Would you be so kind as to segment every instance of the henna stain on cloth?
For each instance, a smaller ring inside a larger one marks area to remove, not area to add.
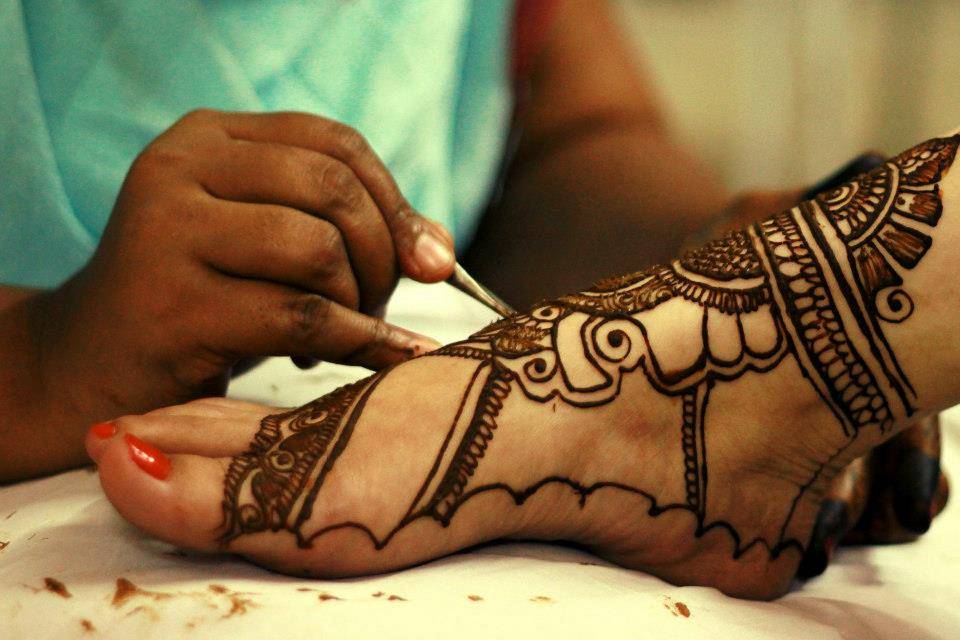
[[[140,591],[138,587],[128,580],[124,578],[118,578],[116,581],[115,592],[111,602],[112,606],[117,607],[121,606]]]
[[[96,628],[90,620],[86,619],[81,619],[80,624],[85,633],[92,633],[96,631]]]
[[[225,596],[230,604],[230,609],[221,618],[229,618],[238,615],[242,615],[248,612],[248,607],[258,607],[259,605],[251,599],[243,596],[252,595],[250,592],[241,592],[233,591],[221,584],[210,584],[207,589],[214,594]],[[190,593],[180,595],[195,595]]]
[[[298,409],[266,417],[246,451],[234,457],[224,479],[222,545],[242,535],[281,530],[293,533],[299,548],[308,550],[316,539],[339,529],[354,529],[366,535],[376,551],[384,548],[400,530],[423,518],[446,528],[464,503],[487,492],[504,492],[519,507],[545,486],[568,486],[581,507],[598,491],[617,491],[645,498],[650,518],[676,509],[692,515],[697,539],[715,528],[729,536],[734,560],[759,546],[774,560],[789,549],[803,554],[805,545],[792,520],[805,495],[865,430],[886,433],[897,418],[915,415],[918,397],[884,331],[909,319],[917,308],[908,290],[910,272],[932,248],[934,232],[942,213],[940,182],[952,165],[960,142],[960,134],[926,141],[868,173],[767,220],[712,241],[667,264],[600,281],[590,289],[536,305],[529,311],[501,319],[469,337],[420,357],[465,359],[475,365],[445,437],[405,514],[380,535],[363,521],[315,522],[314,507],[327,479],[345,450],[368,401],[390,369],[338,389]],[[632,486],[613,476],[586,485],[576,478],[552,474],[521,485],[505,481],[482,483],[478,469],[496,446],[501,413],[516,402],[565,404],[565,410],[585,412],[617,401],[625,378],[644,378],[655,393],[680,400],[676,419],[678,453],[683,457],[675,472],[680,491],[676,501],[666,502],[659,487]],[[712,506],[709,483],[710,397],[714,388],[746,376],[770,373],[787,360],[799,369],[801,381],[836,419],[838,448],[813,464],[776,526],[761,534],[740,529]],[[689,348],[700,351],[682,365],[673,360],[669,343],[648,329],[655,310],[668,303],[700,322]],[[560,350],[560,334],[570,337]]]
[[[675,617],[680,617],[689,618],[691,614],[689,607],[684,603],[679,601],[675,601],[669,596],[663,594],[663,606]]]
[[[402,597],[398,595],[391,595],[387,598],[389,602],[390,601],[407,601],[407,599]]]
[[[476,602],[484,600],[481,596],[477,595],[469,595],[466,597],[470,600]]]
[[[373,592],[372,597],[377,598],[379,598],[385,595],[385,593],[381,591],[378,591],[374,593]]]
[[[296,589],[296,591],[301,592],[311,592],[316,591],[316,589],[304,587],[301,587]]]
[[[539,603],[551,603],[555,601],[552,598],[541,595],[530,598],[530,602]]]
[[[0,551],[2,551],[11,543],[8,541],[4,541],[0,540]]]
[[[334,595],[324,592],[317,595],[319,601],[323,602],[333,600],[342,600],[342,599]]]
[[[136,597],[146,597],[157,601],[171,599],[174,595],[170,593],[148,591],[141,588],[125,578],[121,577],[116,580],[115,591],[111,602],[112,606],[119,608],[123,606],[130,600]]]
[[[8,520],[17,512],[16,508],[15,510],[11,512],[3,519]]]
[[[229,607],[221,617],[225,619],[247,613],[249,608],[260,606],[256,602],[245,596],[256,595],[250,592],[243,592],[233,591],[222,584],[209,584],[206,591],[184,592],[164,592],[144,590],[125,578],[121,577],[116,579],[116,588],[111,604],[116,608],[121,608],[134,598],[148,598],[156,602],[182,597],[193,598],[213,609],[220,609],[220,603],[215,599],[211,601],[211,593],[214,598],[222,596]],[[152,608],[141,605],[130,611],[127,615],[131,615],[135,613],[157,613]]]
[[[65,586],[63,582],[51,577],[44,577],[44,589],[66,599],[72,597],[72,595]]]
[[[243,615],[247,613],[249,607],[258,607],[259,605],[249,598],[244,598],[240,593],[232,593],[228,595],[231,607],[229,611],[222,616],[224,619],[232,617],[236,615]]]
[[[121,577],[116,580],[116,588],[111,602],[112,606],[119,608],[135,597],[143,597],[158,601],[173,599],[177,594],[165,592],[151,591],[143,589],[126,579]]]
[[[141,614],[145,615],[154,621],[158,621],[160,617],[159,613],[154,608],[144,605],[140,605],[129,611],[124,617],[131,617],[135,615]]]

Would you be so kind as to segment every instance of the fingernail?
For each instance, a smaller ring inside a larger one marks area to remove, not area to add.
[[[930,528],[932,522],[931,511],[934,496],[940,476],[940,461],[918,450],[913,450],[903,454],[894,491],[893,509],[897,519],[903,528],[913,533],[922,534]]]
[[[129,453],[134,462],[143,470],[149,474],[161,480],[166,479],[169,474],[171,467],[171,462],[164,454],[152,445],[129,433],[125,433],[124,438],[128,447]]]
[[[432,233],[428,231],[420,234],[414,246],[414,250],[421,268],[430,272],[437,272],[447,268],[454,262],[454,254]]]
[[[431,339],[424,338],[420,339],[411,340],[411,347],[413,351],[413,355],[416,356],[431,352],[437,349],[442,345],[438,342]]]
[[[847,515],[846,505],[842,500],[828,499],[822,503],[811,537],[810,541],[797,570],[797,577],[807,579],[820,575],[825,571],[831,559],[840,535],[846,527]]]
[[[798,567],[796,574],[799,579],[809,579],[821,575],[825,570],[829,563],[829,559],[826,551],[820,543],[817,541],[811,543],[806,550]]]
[[[453,237],[449,230],[442,224],[432,220],[428,220],[428,221],[442,241],[451,246],[454,242]]]
[[[110,421],[111,422],[103,422],[95,425],[90,429],[90,433],[94,435],[96,438],[105,440],[114,436],[117,432],[117,428],[114,422]]]
[[[309,370],[318,364],[319,360],[313,357],[301,356],[292,356],[291,359],[292,363],[298,368],[302,370]]]
[[[932,523],[932,506],[928,503],[915,503],[911,505],[898,505],[895,509],[898,520],[903,528],[912,533],[918,534],[922,534],[928,531]]]
[[[397,349],[408,352],[411,357],[416,357],[435,350],[443,345],[438,342],[428,337],[413,333],[396,332],[394,336],[394,345]]]

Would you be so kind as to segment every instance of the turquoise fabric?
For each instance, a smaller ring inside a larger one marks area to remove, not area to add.
[[[0,0],[0,282],[42,286],[56,286],[83,265],[95,248],[129,164],[149,141],[188,111],[199,107],[252,111],[303,110],[352,124],[369,139],[415,207],[451,228],[461,249],[469,240],[494,181],[504,147],[511,106],[508,72],[512,0],[132,0]]]

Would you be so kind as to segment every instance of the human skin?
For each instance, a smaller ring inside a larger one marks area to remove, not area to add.
[[[545,301],[463,340],[328,394],[299,409],[267,415],[267,408],[224,400],[202,401],[96,427],[86,438],[104,490],[121,515],[150,534],[188,548],[237,553],[280,572],[327,577],[366,574],[409,566],[486,540],[512,538],[575,541],[614,561],[683,584],[708,585],[739,597],[772,598],[784,593],[800,562],[826,490],[839,471],[916,420],[957,402],[960,334],[955,322],[960,286],[950,277],[960,262],[960,172],[951,172],[960,134],[922,143],[864,177],[662,265],[603,281],[584,292]]]
[[[478,278],[518,308],[571,290],[602,276],[665,260],[676,254],[687,237],[708,223],[730,203],[740,206],[741,200],[732,200],[714,172],[678,142],[643,63],[621,35],[611,8],[603,1],[560,0],[549,24],[549,30],[519,91],[527,98],[519,107],[514,125],[517,149],[506,168],[503,191],[487,211],[462,262]]]
[[[215,164],[217,182],[248,183],[242,161],[223,162],[211,149],[174,148],[168,163],[155,143],[135,165],[111,226],[115,230],[92,264],[59,291],[46,292],[0,286],[0,417],[7,426],[0,434],[0,481],[14,480],[81,464],[81,433],[90,422],[224,391],[229,374],[265,354],[290,355],[298,362],[320,358],[381,367],[432,345],[431,341],[378,322],[379,313],[398,273],[426,281],[441,279],[446,268],[421,267],[415,248],[418,237],[433,236],[449,248],[450,236],[410,210],[382,166],[356,132],[320,118],[292,127],[303,115],[268,116],[298,139],[291,150],[284,133],[272,132],[265,137],[278,146],[253,169],[271,185],[241,194],[260,205],[295,202],[291,208],[319,219],[310,231],[308,223],[262,209],[258,218],[277,217],[273,224],[237,225],[235,215],[223,224],[199,215],[205,209],[178,200],[184,189],[153,186],[173,166]],[[714,176],[673,140],[650,84],[602,3],[563,1],[527,80],[530,100],[518,114],[519,149],[509,168],[504,197],[488,212],[465,260],[484,280],[516,302],[562,291],[607,272],[667,258],[685,237],[719,212],[753,220],[793,203],[797,190],[742,196],[729,200]],[[239,317],[235,308],[271,307],[267,287],[278,282],[291,287],[294,321],[284,326],[262,322],[256,312]],[[277,245],[285,245],[284,259],[261,261],[257,275],[262,284],[224,297],[225,285],[235,284],[237,259],[245,252],[273,256]],[[898,476],[917,513],[929,513],[934,498],[916,465],[904,464]],[[178,125],[181,135],[214,128],[218,114],[199,112]],[[156,303],[186,299],[194,313],[156,313]],[[845,525],[818,529],[826,542],[839,539],[856,518],[852,511]],[[146,222],[139,235],[115,231],[121,220]],[[195,259],[212,250],[219,255],[209,265],[197,264]],[[866,539],[890,539],[883,526]],[[278,195],[276,185],[300,185]],[[183,180],[178,187],[196,187],[195,181]],[[180,260],[157,261],[165,253]],[[156,210],[145,216],[140,203]],[[239,234],[244,241],[224,241]]]
[[[224,392],[233,367],[243,359],[274,355],[320,358],[380,369],[436,345],[434,341],[381,321],[384,307],[401,273],[428,283],[446,278],[454,266],[450,234],[413,210],[364,138],[344,125],[312,115],[292,113],[250,114],[198,111],[187,115],[156,139],[137,158],[127,176],[104,234],[90,262],[62,286],[45,292],[5,287],[0,292],[0,463],[0,482],[47,473],[83,463],[83,433],[91,422]]]
[[[506,170],[502,195],[491,204],[463,261],[473,274],[518,307],[567,291],[606,274],[667,259],[695,238],[700,242],[724,230],[748,224],[800,203],[806,188],[755,191],[729,196],[713,172],[677,143],[648,72],[620,34],[610,7],[602,2],[567,0],[559,2],[548,34],[522,89],[529,100],[516,115],[517,150]],[[888,446],[894,472],[868,486],[868,476],[853,469],[838,478],[817,527],[804,568],[807,575],[821,572],[833,550],[852,528],[851,538],[863,543],[912,539],[925,531],[945,500],[946,481],[940,473],[938,431],[918,426]],[[870,514],[887,513],[880,521]]]
[[[0,483],[52,472],[83,463],[82,432],[91,422],[222,392],[237,364],[264,355],[290,355],[299,361],[321,359],[380,368],[435,343],[381,323],[378,318],[398,274],[429,282],[445,279],[452,265],[441,249],[453,247],[449,233],[413,212],[357,131],[317,117],[308,136],[282,122],[303,115],[258,115],[277,122],[273,132],[256,140],[285,147],[285,158],[262,154],[257,168],[240,166],[233,153],[210,154],[211,146],[159,149],[155,142],[134,165],[101,246],[90,265],[57,291],[42,291],[0,286],[0,420],[9,426],[0,431]],[[661,218],[656,208],[641,208],[648,193],[663,194],[662,172],[643,171],[634,138],[652,141],[643,153],[672,158],[693,181],[686,193],[718,192],[715,182],[694,158],[680,150],[659,124],[651,137],[649,91],[619,40],[610,40],[609,55],[596,45],[583,50],[584,38],[575,34],[578,19],[589,42],[612,27],[606,14],[579,3],[561,2],[554,32],[536,66],[534,100],[524,116],[523,148],[564,131],[583,130],[575,122],[615,113],[615,118],[580,138],[600,141],[599,153],[625,158],[631,195],[621,207],[609,207],[611,224],[628,221],[641,226]],[[314,232],[275,222],[238,227],[235,216],[218,220],[183,214],[198,203],[172,197],[185,191],[152,186],[176,163],[181,187],[198,186],[195,173],[179,171],[186,164],[206,167],[207,178],[237,186],[251,183],[250,174],[270,183],[267,188],[240,197],[258,205],[281,205],[321,219],[329,226]],[[231,269],[245,253],[274,268],[269,273],[253,272],[254,280],[295,289],[287,324],[266,323],[260,309],[271,310],[277,303],[248,286],[235,292],[237,276],[249,276],[249,268]],[[597,243],[580,241],[579,254],[584,257],[581,281],[590,279],[598,265],[621,268],[613,248],[605,257]],[[530,264],[543,264],[544,271],[529,274],[538,283],[561,277],[540,235],[531,236]],[[588,158],[561,145],[546,158],[560,176],[581,173]],[[185,118],[166,139],[199,129],[213,130],[220,115],[201,111]],[[583,66],[571,65],[583,52],[608,71],[601,82],[584,82]],[[609,183],[601,176],[584,173],[580,181],[583,193],[607,194]],[[510,187],[534,184],[535,196],[544,196],[542,176],[536,173],[511,178]],[[567,246],[577,243],[579,207],[570,209]],[[292,204],[289,194],[276,194],[277,185],[309,185]],[[691,218],[706,216],[722,198],[701,200]],[[558,83],[571,87],[561,101],[542,90]],[[642,252],[674,242],[666,235],[633,249]],[[417,239],[437,239],[440,249],[416,250]],[[306,150],[323,157],[295,163],[290,156]],[[162,300],[177,301],[179,311],[156,313]],[[501,242],[492,255],[514,256],[514,246]],[[179,268],[156,260],[157,255],[181,257]],[[140,315],[153,333],[131,329]],[[197,254],[218,256],[200,265]],[[237,303],[251,311],[238,319]],[[685,207],[675,200],[671,218]],[[120,227],[140,229],[138,239]],[[216,323],[217,340],[211,340],[211,323]],[[519,273],[506,263],[502,273]],[[279,248],[286,259],[273,260]],[[503,226],[523,223],[519,217]]]

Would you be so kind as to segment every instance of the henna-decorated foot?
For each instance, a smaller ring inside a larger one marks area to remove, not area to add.
[[[940,221],[948,198],[958,219],[956,179],[940,188],[960,141],[958,136],[923,143],[860,179],[662,266],[599,283],[590,291],[562,297],[490,326],[470,338],[341,389],[296,410],[273,414],[263,407],[220,400],[204,401],[117,421],[123,437],[100,427],[87,440],[107,495],[124,517],[153,535],[180,545],[205,550],[227,549],[285,573],[329,576],[356,575],[404,567],[487,540],[510,537],[576,541],[615,561],[684,584],[712,585],[732,595],[766,598],[784,593],[802,555],[825,491],[838,470],[917,416],[959,399],[950,373],[960,341],[945,311],[956,312],[956,302],[938,297],[928,264],[957,266],[946,243],[942,254],[931,248],[934,227],[960,238],[960,223]],[[939,350],[909,348],[932,330],[943,337]],[[163,461],[143,440],[169,454],[170,465]]]

